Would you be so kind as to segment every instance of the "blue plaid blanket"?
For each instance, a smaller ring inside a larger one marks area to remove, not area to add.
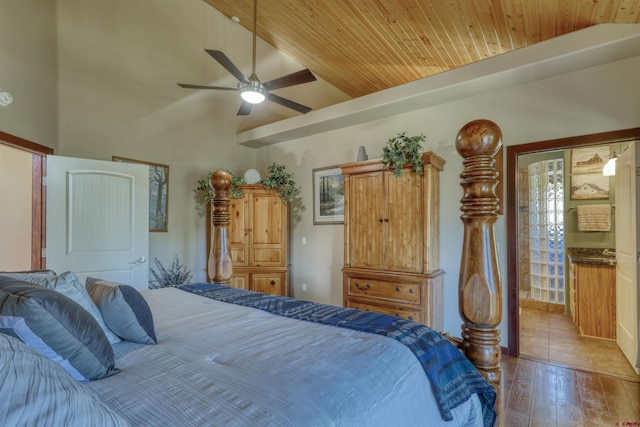
[[[177,286],[182,290],[221,301],[259,309],[287,317],[378,334],[395,339],[409,348],[420,362],[430,382],[443,419],[449,421],[453,419],[450,411],[470,398],[473,393],[477,393],[482,405],[484,426],[492,426],[496,418],[494,407],[496,394],[494,390],[462,353],[445,338],[425,325],[397,317],[383,314],[310,302],[292,298],[270,295],[239,289],[217,284],[202,283]]]

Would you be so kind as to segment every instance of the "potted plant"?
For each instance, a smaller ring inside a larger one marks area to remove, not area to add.
[[[405,166],[410,165],[412,170],[419,175],[423,173],[422,168],[425,162],[422,160],[423,150],[421,144],[427,138],[422,134],[415,136],[407,136],[405,131],[388,140],[386,145],[383,149],[383,153],[382,164],[385,169],[389,169],[392,165],[394,169],[394,175],[398,176],[402,175],[402,170]]]
[[[268,175],[258,183],[268,189],[277,188],[280,196],[285,203],[294,200],[299,193],[298,189],[291,173],[287,172],[285,166],[281,164],[274,163],[268,167]],[[206,178],[199,180],[196,192],[203,195],[206,202],[210,202],[214,195],[209,181],[211,172],[209,172]],[[230,198],[242,198],[243,194],[239,185],[245,184],[244,179],[236,176],[229,172],[232,177],[232,184],[229,191]]]
[[[214,193],[213,189],[210,184],[210,179],[212,172],[209,172],[206,177],[198,181],[198,185],[196,189],[196,193],[201,194],[205,202],[209,202],[213,199]],[[229,190],[229,196],[232,198],[242,198],[242,190],[238,186],[245,183],[244,179],[235,175],[229,171],[227,171],[232,177],[232,184]]]
[[[178,256],[175,255],[170,267],[166,268],[157,258],[153,259],[158,270],[157,271],[152,267],[150,271],[154,279],[149,282],[149,289],[156,289],[166,287],[172,287],[190,283],[193,276],[192,275],[190,270],[183,264],[179,260]]]

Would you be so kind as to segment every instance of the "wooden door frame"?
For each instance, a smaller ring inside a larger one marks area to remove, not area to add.
[[[507,319],[508,323],[508,354],[517,357],[519,353],[519,284],[518,221],[518,172],[517,163],[519,155],[538,153],[548,151],[569,149],[579,147],[636,140],[640,139],[640,127],[628,129],[543,141],[510,146],[506,147],[507,164],[506,171],[506,182],[507,202],[506,206],[507,234],[507,281],[508,287],[507,291],[508,307]]]
[[[53,149],[4,132],[0,131],[0,144],[5,145],[28,152],[32,154],[32,220],[31,269],[42,269],[46,267],[45,259],[42,255],[43,250],[46,246],[46,192],[43,188],[43,177],[46,176],[46,156],[54,153]]]

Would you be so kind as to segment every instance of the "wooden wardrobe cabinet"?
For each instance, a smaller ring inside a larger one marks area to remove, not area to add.
[[[228,237],[233,264],[233,274],[229,286],[277,295],[287,296],[288,257],[287,246],[287,206],[275,189],[266,189],[260,185],[240,185],[244,196],[240,199],[231,199],[229,207],[230,217],[230,223],[228,231]],[[211,221],[208,220],[208,246],[210,246],[211,232]],[[209,208],[209,219],[211,213]]]
[[[345,181],[345,203],[343,297],[345,306],[375,311],[411,319],[426,324],[436,330],[442,330],[443,316],[443,271],[439,269],[439,173],[446,161],[429,151],[423,155],[424,163],[423,174],[419,175],[406,168],[401,176],[395,177],[392,170],[385,170],[380,160],[349,163],[340,165]]]

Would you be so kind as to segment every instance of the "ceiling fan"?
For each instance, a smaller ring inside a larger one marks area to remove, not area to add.
[[[182,88],[197,89],[228,90],[239,91],[242,99],[237,115],[249,115],[254,104],[259,104],[266,99],[304,114],[310,112],[311,108],[288,99],[281,97],[270,92],[272,90],[278,89],[315,81],[315,77],[310,70],[306,69],[283,76],[263,83],[258,78],[255,71],[256,65],[256,54],[257,0],[254,0],[253,18],[253,44],[252,73],[248,78],[240,71],[222,51],[208,49],[204,50],[236,78],[239,82],[236,88],[230,87],[208,86],[178,83]]]

